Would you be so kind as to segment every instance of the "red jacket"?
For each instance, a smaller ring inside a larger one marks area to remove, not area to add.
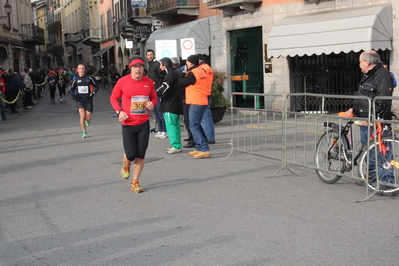
[[[4,79],[0,77],[0,84],[4,84],[1,86],[0,87],[0,92],[5,93],[6,92],[6,88],[5,84]]]
[[[155,107],[157,103],[157,97],[153,82],[149,77],[143,76],[141,80],[139,81],[132,79],[131,75],[126,75],[118,80],[112,92],[110,99],[111,104],[115,111],[122,110],[130,117],[121,124],[124,125],[139,125],[149,120],[150,115],[149,111],[146,107],[147,101],[151,101]],[[117,99],[122,98],[122,107]]]

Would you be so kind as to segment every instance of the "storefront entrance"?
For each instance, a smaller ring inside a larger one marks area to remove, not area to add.
[[[306,55],[301,57],[297,56],[289,58],[291,77],[291,93],[310,93],[340,95],[353,95],[357,90],[361,75],[361,71],[359,67],[359,57],[362,52],[351,52],[349,53],[332,54],[328,55],[323,54],[319,56],[315,55],[309,56]],[[302,112],[312,112],[319,111],[321,103],[320,104],[319,99],[308,96],[303,96],[299,97],[295,97],[295,100],[291,102],[291,110]],[[335,113],[349,109],[352,105],[352,100],[346,99],[331,98],[327,100],[325,110],[331,113]],[[382,51],[378,51],[382,60],[389,63],[389,50]]]
[[[263,80],[263,68],[262,31],[262,27],[252,28],[230,31],[230,63],[231,67],[230,71],[232,79],[231,84],[232,92],[255,93],[264,93]],[[235,96],[234,100],[234,106],[240,107],[259,108],[263,108],[264,104],[264,99],[261,97],[247,96]]]

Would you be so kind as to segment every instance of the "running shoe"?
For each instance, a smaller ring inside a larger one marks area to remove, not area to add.
[[[131,190],[135,193],[139,193],[144,192],[144,189],[141,187],[140,186],[138,181],[132,181],[131,186]]]
[[[85,121],[86,126],[90,126],[90,121]]]
[[[87,132],[83,132],[82,138],[88,138],[88,133]]]
[[[123,164],[122,169],[121,167],[120,173],[122,177],[122,178],[127,179],[129,179],[130,175],[130,170],[131,162],[126,160],[125,157],[122,162]]]

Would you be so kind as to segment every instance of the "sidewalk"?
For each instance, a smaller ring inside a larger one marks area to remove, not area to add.
[[[119,175],[122,157],[121,128],[108,100],[110,88],[96,94],[92,124],[88,128],[89,138],[83,140],[73,101],[67,96],[67,102],[50,104],[46,97],[23,115],[9,115],[8,120],[0,124],[0,265],[305,265],[396,265],[399,258],[397,253],[398,237],[392,227],[399,219],[396,200],[381,197],[362,203],[354,203],[365,196],[364,188],[354,185],[353,181],[344,179],[333,185],[323,184],[313,171],[289,165],[290,170],[275,174],[281,167],[277,162],[258,156],[236,152],[231,153],[229,112],[216,127],[216,144],[210,146],[212,158],[194,159],[187,153],[193,149],[183,149],[182,153],[168,154],[164,151],[169,146],[168,139],[158,139],[152,134],[140,183],[146,191],[138,195],[130,191],[129,180],[123,180]],[[380,244],[389,248],[377,248]],[[184,131],[181,138],[187,137]]]

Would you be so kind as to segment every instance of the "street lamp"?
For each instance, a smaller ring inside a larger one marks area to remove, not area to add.
[[[6,4],[3,7],[5,12],[7,16],[0,16],[0,18],[8,18],[8,20],[9,32],[11,29],[11,25],[10,16],[12,7],[9,3],[8,0],[6,0]]]

